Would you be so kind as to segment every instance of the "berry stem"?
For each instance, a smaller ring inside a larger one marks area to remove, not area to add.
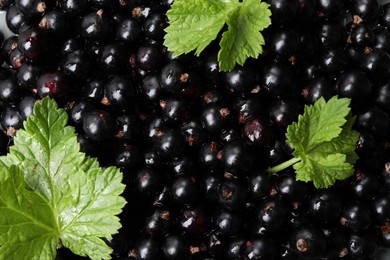
[[[279,172],[279,171],[283,170],[300,161],[301,161],[301,158],[298,158],[294,157],[280,164],[268,169],[268,171],[270,174]]]

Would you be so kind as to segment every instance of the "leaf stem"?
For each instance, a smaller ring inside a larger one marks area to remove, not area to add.
[[[300,161],[301,161],[301,158],[294,157],[280,164],[268,169],[269,174],[276,173],[283,170]]]

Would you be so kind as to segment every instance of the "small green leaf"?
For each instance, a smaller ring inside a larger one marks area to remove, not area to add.
[[[301,161],[293,165],[294,168],[297,174],[296,177],[297,180],[308,182],[309,181],[313,181],[314,186],[317,188],[326,188],[334,184],[336,180],[343,180],[347,178],[353,174],[353,165],[347,162],[344,154],[337,153],[331,154],[327,154],[315,153],[306,157]]]
[[[219,33],[227,22],[228,27],[228,31],[224,32],[220,44],[221,49],[218,54],[219,67],[221,71],[228,71],[233,69],[236,63],[243,65],[248,56],[256,58],[262,51],[262,46],[264,43],[264,39],[260,32],[271,24],[269,5],[258,0],[244,0],[242,3],[237,0],[205,0],[189,1],[179,0],[174,2],[167,14],[169,21],[169,26],[165,29],[167,33],[164,39],[164,45],[176,56],[194,51],[198,56],[212,41],[216,39]]]
[[[80,149],[74,129],[66,125],[68,118],[65,111],[58,108],[54,100],[45,97],[41,102],[34,107],[34,114],[28,118],[24,125],[24,130],[18,130],[15,140],[15,145],[10,148],[10,153],[6,156],[0,157],[0,164],[2,169],[12,168],[16,164],[19,173],[24,175],[23,182],[19,180],[19,190],[26,188],[25,193],[34,194],[29,196],[29,203],[21,203],[17,213],[21,216],[26,215],[32,222],[39,220],[48,230],[38,229],[32,225],[22,229],[10,224],[0,235],[0,259],[22,259],[22,251],[14,250],[19,247],[20,242],[7,239],[6,234],[10,232],[17,237],[22,237],[26,247],[30,246],[32,253],[36,255],[38,259],[54,259],[56,251],[50,251],[51,257],[46,257],[42,254],[49,251],[36,246],[38,239],[29,239],[34,236],[56,242],[54,246],[65,246],[70,248],[74,253],[94,259],[110,259],[111,248],[107,246],[101,238],[110,238],[121,227],[118,216],[126,202],[120,195],[123,191],[122,174],[118,169],[110,167],[103,171],[95,159],[89,158],[79,151]],[[7,223],[12,223],[11,217],[17,219],[14,215],[0,214]],[[8,196],[2,201],[8,208],[13,205]],[[33,216],[29,216],[32,207],[36,207]],[[6,181],[1,183],[1,185],[6,185]],[[15,198],[19,199],[17,194]]]
[[[186,1],[175,1],[171,8],[167,13],[167,17],[169,18],[169,25],[166,29],[167,35],[166,33],[164,43],[168,48],[176,56],[196,50],[196,54],[198,55],[215,39],[227,20],[227,14],[239,3],[236,1],[208,0]]]
[[[304,114],[299,116],[298,122],[294,122],[290,125],[288,127],[286,135],[288,143],[292,145],[298,151],[302,150],[309,151],[317,145],[327,141],[329,141],[336,137],[341,133],[343,125],[347,122],[346,118],[350,111],[349,105],[350,101],[349,99],[345,98],[338,99],[336,95],[327,102],[322,97],[313,104],[315,105],[306,105],[304,109]]]
[[[314,153],[309,156],[305,156],[305,158],[301,161],[293,165],[296,172],[296,179],[307,182],[312,181],[316,188],[326,188],[334,184],[336,180],[342,180],[347,178],[352,175],[354,170],[353,165],[346,161],[346,155],[341,153],[329,154],[318,152],[320,153]]]
[[[243,65],[248,57],[257,58],[260,53],[262,53],[262,46],[265,42],[263,37],[260,32],[271,24],[270,18],[271,14],[270,10],[268,9],[269,5],[262,2],[260,4],[258,0],[244,0],[241,5],[229,14],[227,22],[228,26],[228,30],[223,33],[220,45],[221,49],[218,54],[219,64],[221,71],[231,71],[235,66],[235,64]]]
[[[269,169],[270,172],[276,172],[292,165],[296,173],[296,179],[307,182],[313,181],[315,188],[326,188],[334,184],[338,180],[342,180],[347,178],[353,174],[354,170],[353,166],[358,157],[355,151],[356,144],[359,137],[359,133],[352,129],[355,119],[351,114],[350,103],[350,99],[334,96],[327,103],[323,97],[313,104],[315,105],[305,106],[304,113],[298,117],[298,122],[295,122],[288,126],[286,135],[287,141],[294,149],[293,154],[294,158],[282,164]]]

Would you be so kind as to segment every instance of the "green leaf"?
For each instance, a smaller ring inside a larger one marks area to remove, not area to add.
[[[324,142],[318,145],[317,149],[324,152],[328,154],[337,153],[341,153],[346,155],[346,161],[352,165],[357,161],[358,157],[355,151],[357,141],[359,137],[359,132],[352,130],[352,126],[355,121],[355,117],[352,117],[351,112],[347,117],[347,122],[343,125],[341,133],[335,138],[328,142]]]
[[[224,32],[220,44],[221,49],[218,54],[219,66],[222,71],[228,71],[233,69],[236,63],[243,66],[248,57],[257,58],[260,53],[262,53],[262,46],[265,42],[263,37],[260,32],[271,24],[271,20],[270,19],[271,13],[268,8],[268,4],[261,2],[260,4],[258,0],[244,0],[241,5],[228,15],[227,25],[228,23],[228,31]]]
[[[116,215],[120,213],[126,202],[120,195],[123,191],[122,174],[118,169],[110,167],[103,171],[96,160],[85,156],[80,150],[76,135],[72,127],[66,126],[68,118],[66,112],[58,108],[54,100],[45,97],[41,102],[34,107],[34,115],[29,117],[24,125],[24,130],[18,130],[14,145],[7,156],[0,157],[1,168],[8,168],[15,164],[24,175],[25,186],[41,200],[30,200],[33,205],[43,205],[51,209],[37,213],[42,214],[49,214],[48,218],[41,218],[45,225],[49,227],[51,236],[44,236],[49,239],[54,239],[56,246],[65,246],[70,248],[74,253],[96,259],[110,259],[111,248],[107,246],[101,238],[110,238],[121,227],[119,219]],[[18,245],[10,242],[3,243],[2,237],[5,232],[1,232],[0,237],[1,252],[7,252]],[[37,240],[26,239],[25,243],[29,243],[33,251],[39,256],[41,248],[33,245]],[[29,237],[30,228],[19,229],[19,237]],[[14,251],[14,257],[20,259],[20,251]],[[28,211],[22,204],[20,210]],[[42,232],[34,232],[38,235],[45,235]],[[0,260],[4,256],[0,254]]]
[[[0,167],[0,217],[0,246],[0,259],[51,259],[56,252],[57,241],[53,231],[55,228],[55,220],[51,208],[41,196],[30,189],[24,179],[23,173],[17,167],[13,166],[9,168],[5,167]]]
[[[341,133],[343,125],[347,122],[346,117],[350,112],[349,103],[350,103],[349,99],[345,98],[338,99],[337,96],[333,96],[327,103],[324,98],[320,98],[314,105],[307,105],[304,109],[304,114],[298,117],[298,122],[294,122],[290,125],[288,127],[286,135],[288,143],[292,145],[295,149],[308,151],[313,148],[318,144],[331,140],[336,137]]]
[[[195,54],[199,55],[209,43],[215,39],[227,20],[227,14],[238,5],[237,1],[208,0],[186,1],[175,1],[171,8],[167,13],[167,17],[169,18],[169,26],[165,29],[167,33],[164,39],[164,43],[168,48],[176,56],[196,50]]]
[[[286,135],[287,141],[294,149],[293,155],[300,161],[295,160],[293,166],[296,172],[296,179],[308,182],[312,180],[316,188],[325,188],[334,184],[336,180],[342,180],[352,175],[354,170],[353,166],[358,158],[355,149],[359,134],[352,127],[355,120],[351,113],[350,104],[350,99],[334,96],[327,103],[322,97],[313,105],[309,106],[305,106],[304,114],[299,116],[298,121],[293,123],[288,127]],[[274,169],[280,169],[275,166]]]
[[[311,180],[316,188],[326,188],[334,184],[336,180],[342,180],[347,178],[352,175],[354,170],[353,165],[347,162],[345,154],[337,153],[333,154],[329,154],[318,152],[319,153],[314,153],[304,157],[301,161],[293,165],[296,172],[296,179],[307,182]]]
[[[264,43],[264,39],[260,32],[271,24],[269,5],[258,0],[245,0],[241,3],[236,0],[205,0],[189,1],[179,0],[174,2],[171,8],[167,13],[169,21],[169,26],[165,29],[166,33],[164,40],[164,45],[176,56],[194,51],[198,56],[212,41],[216,39],[219,33],[227,22],[228,27],[228,31],[224,32],[220,43],[221,49],[218,54],[219,65],[221,71],[225,71],[232,70],[236,63],[243,65],[248,56],[256,58],[262,51],[262,46]]]

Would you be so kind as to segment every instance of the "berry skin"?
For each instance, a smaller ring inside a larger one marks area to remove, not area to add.
[[[373,31],[366,25],[364,24],[358,24],[358,25],[354,27],[351,33],[350,38],[351,41],[353,45],[361,47],[370,47],[373,45],[374,41],[374,35]]]
[[[258,212],[257,217],[261,222],[267,230],[275,231],[280,229],[282,225],[286,220],[289,212],[289,208],[287,204],[283,200],[279,198],[268,197],[260,204]]]
[[[357,234],[352,234],[349,238],[348,245],[349,255],[355,259],[359,259],[363,258],[370,259],[375,255],[378,249],[378,245],[376,239],[371,234],[359,233],[355,233]]]
[[[83,129],[86,135],[93,140],[98,142],[113,138],[115,131],[115,123],[113,119],[109,113],[105,111],[101,110],[93,110],[86,115],[84,119],[83,125]]]
[[[387,111],[390,111],[390,82],[385,82],[387,83],[380,84],[374,91],[373,98],[376,105]]]
[[[77,126],[81,126],[83,125],[83,121],[85,117],[88,113],[94,109],[94,107],[90,102],[82,100],[81,100],[71,105],[70,116],[70,118],[71,122]]]
[[[189,106],[186,101],[186,100],[179,98],[177,98],[173,97],[166,100],[160,100],[160,104],[163,118],[168,122],[174,124],[181,124],[187,121],[190,117],[190,110]]]
[[[282,63],[271,63],[263,66],[262,71],[260,77],[260,85],[267,94],[268,92],[271,96],[278,97],[287,96],[293,94],[295,86],[294,86],[293,82],[295,82],[294,77],[294,73],[291,67]]]
[[[346,33],[345,28],[336,22],[323,22],[318,29],[318,36],[321,42],[322,46],[326,48],[331,47],[341,46],[346,42],[346,38],[347,34]]]
[[[131,110],[133,101],[135,97],[135,88],[134,84],[130,79],[123,76],[112,76],[107,82],[104,87],[104,96],[101,103],[110,107],[117,111],[126,111]]]
[[[139,68],[145,71],[156,71],[160,69],[161,67],[162,58],[161,51],[161,47],[155,44],[151,44],[147,45],[144,45],[139,48],[136,55],[136,62]]]
[[[82,96],[86,99],[90,100],[91,101],[95,104],[99,104],[102,100],[104,95],[104,90],[106,81],[100,77],[98,76],[90,76],[92,77],[88,78],[82,87]]]
[[[299,9],[299,0],[290,1],[282,0],[271,0],[267,2],[270,4],[270,9],[273,16],[272,20],[275,24],[283,26],[288,26],[295,23],[298,19]]]
[[[211,202],[214,203],[218,202],[218,193],[220,188],[223,181],[221,175],[217,174],[211,172],[205,177],[201,184],[202,186],[202,191],[206,199]]]
[[[388,162],[386,163],[385,163],[383,168],[382,171],[381,175],[381,179],[384,185],[384,188],[388,190],[390,190],[390,163]]]
[[[283,30],[274,34],[272,39],[267,43],[267,50],[268,50],[273,53],[286,59],[291,58],[298,50],[300,46],[301,42],[300,36],[299,33],[294,30]]]
[[[13,137],[15,136],[16,130],[17,130],[23,127],[23,121],[17,108],[13,106],[8,106],[1,112],[0,119],[1,125],[2,127],[5,131],[8,136]]]
[[[351,3],[350,9],[351,13],[351,16],[355,19],[360,19],[365,22],[371,22],[375,19],[376,19],[379,14],[380,10],[380,6],[378,0],[352,0]]]
[[[52,73],[47,73],[40,76],[37,81],[37,87],[38,93],[41,98],[47,96],[58,99],[63,100],[67,99],[69,94],[70,90],[69,84],[64,74],[60,72],[56,72]]]
[[[15,4],[14,4],[7,8],[6,15],[6,20],[7,26],[13,33],[17,34],[19,30],[19,29],[26,21],[25,17],[24,16],[19,10]]]
[[[251,68],[249,67],[242,67],[234,69],[230,72],[225,73],[225,81],[227,85],[227,87],[231,92],[244,93],[248,93],[257,88],[257,75],[255,71]]]
[[[340,223],[354,231],[362,231],[366,229],[370,226],[372,222],[372,218],[369,209],[365,205],[361,203],[356,201],[354,203],[353,201],[346,205],[345,206],[341,213],[340,218]]]
[[[144,228],[144,232],[153,237],[162,237],[168,233],[173,224],[174,218],[173,220],[174,217],[171,212],[167,209],[162,208],[158,208],[153,211],[153,213],[146,218]]]
[[[372,212],[375,222],[380,224],[382,225],[386,223],[390,223],[390,195],[388,194],[386,195],[382,195],[375,198],[372,204]]]
[[[172,234],[168,234],[170,235],[166,236],[163,242],[162,247],[163,253],[166,258],[167,259],[176,260],[183,259],[187,259],[190,255],[190,246],[187,242],[186,238],[179,235]]]
[[[349,234],[344,229],[337,227],[332,227],[328,228],[323,228],[322,231],[324,233],[326,240],[326,249],[324,253],[323,257],[327,259],[335,259],[339,257],[343,257],[347,255],[348,253],[348,236]]]
[[[356,70],[348,70],[341,74],[338,78],[337,82],[337,86],[338,92],[341,97],[347,97],[352,99],[352,105],[361,105],[365,103],[367,99],[371,94],[371,83],[367,76],[362,71]]]
[[[151,39],[157,41],[162,41],[165,34],[164,30],[167,25],[167,22],[166,17],[159,13],[155,13],[150,15],[145,20],[143,24],[143,27],[145,35],[148,39]]]
[[[99,9],[99,10],[89,13],[84,16],[81,21],[81,34],[89,41],[100,41],[105,42],[110,38],[113,31],[112,28],[112,23],[111,18],[107,12],[103,9]]]
[[[230,174],[238,176],[242,175],[246,172],[251,168],[254,161],[253,155],[250,151],[249,147],[244,144],[245,143],[238,141],[228,143],[224,146],[221,152],[221,160],[226,172]]]
[[[233,112],[235,117],[237,117],[233,119],[239,122],[237,123],[244,124],[247,122],[247,121],[259,116],[263,113],[264,109],[264,105],[262,104],[266,103],[258,96],[256,95],[250,95],[252,96],[239,97],[238,99],[234,100]],[[219,100],[217,101],[226,105],[228,97],[224,95],[224,96],[219,97]]]
[[[165,158],[176,158],[180,156],[184,150],[185,148],[185,139],[182,133],[178,131],[171,129],[170,130],[163,132],[159,132],[158,135],[155,145],[155,149],[159,155],[160,155]]]
[[[243,135],[244,137],[249,143],[258,147],[266,148],[270,146],[273,140],[273,134],[271,128],[263,118],[259,117],[258,118],[254,118],[246,122],[243,129]]]
[[[243,255],[248,259],[268,259],[270,260],[277,259],[277,248],[274,242],[270,239],[263,237],[258,237],[252,240],[248,240],[245,244]]]
[[[88,0],[59,0],[58,3],[62,10],[69,14],[76,15],[78,15],[84,12],[85,11],[88,4]]]
[[[162,177],[160,173],[156,171],[151,168],[145,168],[139,170],[136,176],[134,181],[135,187],[140,194],[147,197],[152,197],[159,193],[162,189],[161,177]]]
[[[291,99],[275,99],[271,104],[269,108],[269,110],[270,118],[274,126],[276,127],[284,133],[286,130],[288,125],[297,120],[298,116],[301,112],[301,108],[297,100]]]
[[[197,184],[197,182],[195,178],[190,176],[179,176],[173,183],[171,188],[172,196],[175,202],[179,204],[188,204],[192,203],[197,200],[197,196],[199,188]]]
[[[341,212],[343,206],[341,201],[341,197],[337,194],[333,192],[324,190],[320,190],[315,192],[310,198],[308,202],[308,211],[309,215],[317,221],[320,221],[324,223],[331,223],[336,220],[339,216]]]
[[[111,74],[119,75],[124,73],[128,70],[129,64],[130,55],[126,47],[122,45],[115,43],[114,43],[104,46],[98,56],[100,57],[99,61],[101,66],[103,70],[106,70]]]
[[[376,175],[372,173],[363,171],[361,170],[356,170],[352,180],[351,181],[351,187],[350,185],[351,195],[362,201],[369,201],[377,195],[379,188],[379,184],[378,179]]]
[[[177,93],[186,88],[186,87],[189,83],[189,79],[190,75],[186,72],[181,64],[176,61],[172,61],[164,66],[161,70],[160,75],[160,79],[161,87],[166,91],[172,93]]]
[[[254,200],[259,201],[270,194],[272,185],[270,178],[267,172],[260,171],[256,171],[249,175],[248,180],[248,184],[249,194]]]
[[[116,38],[120,41],[124,43],[129,46],[134,46],[138,43],[142,36],[142,29],[141,25],[139,21],[133,18],[129,17],[120,21],[116,26]]]
[[[212,223],[215,229],[221,234],[227,236],[236,236],[242,233],[242,229],[244,224],[243,219],[243,218],[240,214],[232,212],[226,209],[221,209],[216,212],[214,219],[213,217],[213,219]]]
[[[41,0],[31,0],[27,1],[21,0],[15,0],[15,3],[19,11],[27,18],[31,20],[34,20],[40,17],[45,11],[48,7],[49,1]]]
[[[10,78],[3,80],[0,81],[0,100],[4,102],[9,104],[13,104],[18,103],[21,98],[21,93],[22,91],[20,87],[15,81],[14,79]]]
[[[26,60],[26,56],[21,52],[19,48],[16,48],[12,50],[9,55],[9,63],[13,69],[18,69],[23,65]]]
[[[125,144],[121,147],[117,148],[115,159],[115,165],[124,171],[133,170],[138,166],[141,160],[141,157],[140,152],[137,147],[137,146]]]
[[[390,57],[387,52],[385,52],[379,49],[375,49],[371,51],[369,51],[363,55],[359,64],[359,67],[365,72],[366,72],[370,79],[374,82],[378,82],[380,83],[385,81],[386,80],[386,76],[384,76],[390,74]]]
[[[131,251],[130,255],[132,255],[136,257],[136,259],[143,260],[161,259],[160,245],[160,241],[159,243],[156,239],[150,238],[146,238],[144,239],[140,239],[135,246],[135,247],[134,251]]]
[[[42,71],[41,67],[36,64],[28,62],[26,62],[17,70],[16,75],[17,83],[26,88],[33,89],[37,88],[37,81],[38,79],[41,75]]]
[[[363,129],[368,131],[375,136],[380,137],[385,137],[389,135],[389,134],[387,130],[390,126],[390,119],[389,114],[388,114],[380,108],[375,106],[372,106],[372,107],[363,113],[359,114],[357,120],[357,126],[359,129]]]
[[[218,144],[215,142],[205,142],[200,147],[198,156],[200,165],[206,169],[206,170],[211,171],[216,170],[221,168],[221,162],[218,157],[219,149]]]
[[[342,0],[338,1],[332,1],[320,0],[316,0],[317,7],[319,11],[321,14],[322,15],[329,19],[334,19],[336,18],[344,12],[344,6],[346,1]]]
[[[289,201],[295,203],[299,203],[303,202],[309,192],[309,187],[306,183],[302,181],[296,180],[295,176],[291,173],[286,173],[288,174],[281,174],[277,180],[276,181],[276,186],[278,190],[280,195],[284,200]]]
[[[298,256],[303,257],[321,258],[322,255],[325,251],[326,244],[325,243],[325,237],[322,231],[312,226],[300,226],[292,235],[290,239],[290,245],[293,250]]]
[[[120,115],[115,119],[117,132],[115,136],[115,137],[124,142],[137,144],[137,143],[141,141],[142,137],[142,129],[141,124],[137,117],[129,115],[123,114],[124,115]]]
[[[247,192],[244,185],[234,181],[227,181],[223,183],[222,183],[219,189],[219,204],[223,207],[231,210],[235,210],[244,208],[247,195]]]
[[[307,103],[312,104],[316,101],[321,97],[324,97],[325,100],[329,100],[334,94],[334,87],[331,80],[326,77],[319,77],[309,81],[307,85],[302,91],[302,95]]]
[[[230,110],[227,108],[215,103],[212,103],[207,106],[206,106],[202,112],[201,117],[200,117],[202,125],[204,129],[211,133],[217,133],[219,132],[229,124],[230,118]]]
[[[66,37],[69,31],[69,22],[67,22],[68,17],[65,12],[58,10],[54,9],[56,10],[51,10],[45,13],[39,23],[39,28],[43,30],[48,37],[49,35],[50,41],[58,41]]]
[[[200,235],[204,233],[207,229],[207,219],[204,212],[200,208],[184,207],[179,214],[178,218],[179,226],[182,230],[188,233],[196,235]]]
[[[63,73],[72,77],[78,78],[82,78],[86,76],[88,74],[90,67],[90,57],[83,51],[79,50],[75,50],[75,51],[68,53],[64,59],[62,65]]]
[[[19,106],[19,113],[23,120],[26,120],[29,115],[33,114],[33,108],[35,104],[38,100],[37,97],[31,95],[27,95],[20,101]]]
[[[18,47],[23,54],[28,58],[34,60],[42,58],[46,42],[45,35],[43,31],[41,29],[32,27],[19,33],[18,38]]]

